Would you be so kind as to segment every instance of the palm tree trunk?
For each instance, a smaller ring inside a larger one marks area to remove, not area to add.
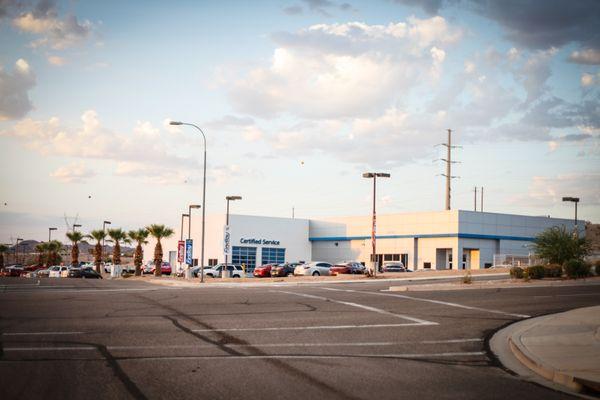
[[[115,266],[121,264],[120,253],[121,255],[120,246],[120,245],[118,241],[115,241],[115,245],[113,249],[113,263]]]
[[[138,243],[137,247],[136,247],[134,259],[135,271],[135,275],[140,277],[141,273],[141,266],[143,261],[142,248],[141,243]]]
[[[78,264],[78,257],[79,253],[78,244],[74,242],[71,251],[71,265],[73,266],[77,266]]]
[[[160,277],[162,273],[162,260],[163,254],[162,247],[159,239],[156,244],[154,253],[155,271],[155,275],[156,277]]]
[[[102,254],[102,247],[99,241],[95,246],[95,251],[94,255],[95,261],[96,271],[97,273],[101,273],[100,262],[101,264]]]
[[[3,270],[4,268],[4,253],[0,253],[0,270]]]

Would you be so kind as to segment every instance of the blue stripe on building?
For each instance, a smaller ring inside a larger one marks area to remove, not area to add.
[[[536,238],[528,237],[507,236],[495,235],[471,234],[467,233],[446,233],[444,234],[428,234],[406,235],[376,235],[376,239],[390,239],[413,238],[450,238],[473,239],[503,240],[520,241],[527,241],[532,242]],[[326,241],[334,241],[338,242],[340,241],[363,240],[371,239],[371,235],[367,236],[343,236],[321,237],[309,237],[309,241],[313,242]]]

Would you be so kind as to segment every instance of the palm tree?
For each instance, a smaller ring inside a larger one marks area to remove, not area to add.
[[[48,250],[48,244],[43,242],[38,244],[35,247],[36,252],[38,253],[37,260],[37,266],[41,266],[44,265],[45,259],[45,254]]]
[[[0,244],[0,270],[3,270],[4,268],[4,253],[6,253],[9,249],[9,247],[8,246],[4,244]]]
[[[148,243],[147,238],[149,234],[148,230],[143,228],[136,231],[134,230],[128,232],[128,236],[134,241],[138,243],[137,244],[134,257],[135,273],[136,277],[141,275],[141,266],[143,262],[143,252],[142,245]]]
[[[51,241],[46,243],[46,248],[48,255],[46,262],[47,268],[54,265],[58,265],[61,261],[61,257],[59,253],[63,246],[61,242],[56,240]]]
[[[78,266],[79,262],[78,261],[79,252],[78,243],[81,242],[84,237],[84,235],[80,232],[75,231],[71,232],[67,232],[66,235],[69,240],[71,240],[72,244],[71,253],[71,265],[74,266]]]
[[[155,248],[154,254],[155,276],[161,276],[163,251],[162,250],[162,246],[160,240],[163,238],[167,238],[173,235],[174,231],[170,228],[164,226],[166,225],[153,224],[146,228],[151,236],[153,236],[157,241]]]
[[[126,232],[120,228],[115,229],[108,229],[108,235],[111,239],[111,241],[115,244],[113,248],[113,263],[115,266],[121,264],[121,258],[120,260],[121,255],[120,244],[121,242],[129,244],[131,242]]]
[[[106,236],[106,232],[103,230],[93,230],[86,237],[97,241],[96,242],[94,253],[94,261],[96,268],[96,273],[101,273],[100,265],[102,260],[102,247],[101,242]]]

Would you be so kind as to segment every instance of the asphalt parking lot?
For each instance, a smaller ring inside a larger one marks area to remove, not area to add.
[[[548,399],[569,398],[568,395],[524,381],[501,368],[487,350],[486,337],[501,327],[523,318],[600,304],[600,286],[550,287],[456,291],[387,292],[388,282],[311,285],[295,286],[174,288],[124,280],[45,279],[38,281],[6,277],[0,280],[1,377],[0,399],[61,398],[203,398],[220,399],[243,398],[339,398],[350,399],[507,398]]]

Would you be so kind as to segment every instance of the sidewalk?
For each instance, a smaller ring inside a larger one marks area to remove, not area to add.
[[[594,306],[526,320],[515,324],[508,334],[508,342],[510,349],[515,357],[528,368],[548,380],[578,392],[600,392],[600,306]]]

